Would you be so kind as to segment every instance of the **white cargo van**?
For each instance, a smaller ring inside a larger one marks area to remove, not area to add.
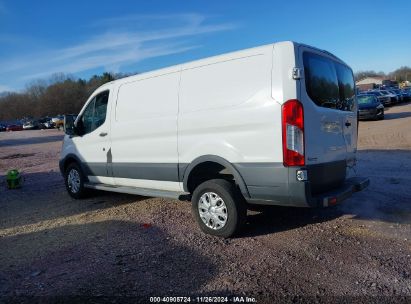
[[[99,87],[87,101],[71,128],[67,128],[61,155],[60,166],[68,192],[73,198],[82,198],[88,188],[150,196],[191,199],[195,218],[204,232],[214,235],[228,237],[238,231],[246,219],[247,205],[256,204],[308,207],[324,207],[334,205],[366,187],[370,181],[366,178],[348,176],[349,168],[355,166],[357,138],[357,104],[352,70],[342,61],[328,52],[293,42],[281,42],[195,61],[114,81]]]

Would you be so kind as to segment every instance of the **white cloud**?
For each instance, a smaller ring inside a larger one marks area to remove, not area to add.
[[[37,54],[8,58],[1,62],[0,76],[12,73],[25,80],[48,76],[57,72],[69,73],[73,74],[97,68],[108,69],[113,66],[118,70],[123,66],[141,61],[145,59],[171,54],[181,53],[199,46],[187,42],[190,37],[234,29],[236,25],[230,24],[206,24],[204,16],[196,14],[182,14],[178,15],[151,15],[145,16],[135,15],[101,20],[92,26],[105,28],[89,39],[81,43],[61,48],[49,49]],[[145,22],[145,30],[130,30],[130,25],[124,30],[123,25],[137,19]],[[150,28],[150,24],[157,26]],[[162,28],[157,25],[162,23]]]
[[[74,61],[63,63],[54,67],[51,67],[45,71],[25,76],[22,78],[24,79],[43,78],[49,75],[63,71],[66,73],[73,74],[80,71],[83,71],[98,67],[102,67],[106,70],[113,71],[110,67],[115,66],[118,72],[119,66],[140,61],[145,59],[183,52],[197,47],[198,46],[177,47],[173,44],[169,45],[164,45],[160,47],[148,48],[137,48],[124,50],[116,53],[108,54],[91,55],[86,57],[81,57]]]
[[[148,22],[160,22],[171,21],[184,20],[194,25],[198,25],[206,20],[206,16],[198,14],[192,13],[182,13],[178,14],[146,14],[144,15],[140,14],[124,15],[120,17],[115,17],[100,19],[93,22],[91,26],[97,27],[110,28],[122,26],[136,25],[140,25],[144,24]]]

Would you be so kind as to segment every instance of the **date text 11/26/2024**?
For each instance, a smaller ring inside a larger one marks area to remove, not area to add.
[[[233,296],[229,297],[223,296],[224,297],[212,296],[199,296],[195,297],[150,297],[150,302],[153,303],[210,303],[257,303],[257,301],[254,297],[240,296]]]

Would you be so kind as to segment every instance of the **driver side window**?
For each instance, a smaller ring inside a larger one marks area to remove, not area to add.
[[[109,93],[110,92],[106,91],[99,94],[93,98],[87,106],[82,115],[81,119],[83,135],[87,134],[92,132],[99,127],[105,122],[108,102]]]
[[[95,98],[93,98],[91,102],[88,105],[83,113],[82,117],[81,118],[83,132],[81,133],[85,134],[90,133],[92,130],[93,122],[94,110]]]

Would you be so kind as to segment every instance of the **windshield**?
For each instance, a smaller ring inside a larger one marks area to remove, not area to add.
[[[369,105],[375,103],[375,98],[374,96],[370,96],[362,95],[357,97],[358,105]]]

